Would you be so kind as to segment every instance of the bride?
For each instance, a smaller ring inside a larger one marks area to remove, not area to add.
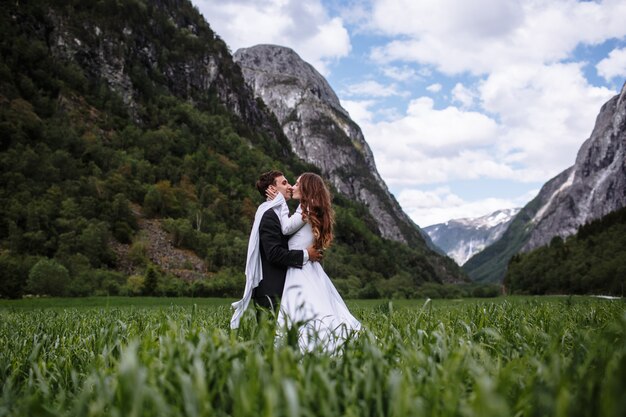
[[[346,305],[319,262],[308,262],[301,268],[288,268],[278,318],[278,324],[281,331],[297,332],[299,348],[303,351],[310,351],[318,347],[332,353],[354,332],[360,330],[361,324],[349,311]],[[292,188],[292,198],[300,201],[300,205],[293,216],[289,217],[289,210],[285,201],[281,204],[280,219],[283,234],[292,235],[288,241],[289,249],[305,249],[313,244],[318,250],[323,251],[329,248],[333,239],[334,212],[329,191],[321,177],[313,173],[303,173]],[[268,197],[273,197],[271,190]]]

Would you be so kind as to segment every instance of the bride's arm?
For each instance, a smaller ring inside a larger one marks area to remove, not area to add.
[[[294,233],[300,229],[304,224],[302,217],[302,211],[299,205],[295,213],[291,216],[289,216],[289,209],[287,205],[286,201],[283,201],[279,208],[281,212],[277,213],[281,224],[281,230],[284,235],[290,235]],[[279,193],[279,197],[276,198],[285,198]]]

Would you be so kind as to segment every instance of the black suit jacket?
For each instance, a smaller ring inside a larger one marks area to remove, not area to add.
[[[288,236],[283,235],[281,228],[280,221],[274,209],[269,209],[264,213],[259,226],[260,252],[262,266],[263,278],[258,287],[254,288],[253,295],[254,302],[264,307],[276,309],[283,291],[287,270],[290,267],[302,268],[304,255],[302,250],[288,250]]]

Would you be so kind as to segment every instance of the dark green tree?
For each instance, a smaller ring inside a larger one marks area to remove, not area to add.
[[[143,295],[147,295],[152,296],[156,295],[159,278],[159,274],[156,269],[153,265],[149,265],[145,273],[145,277],[142,291]]]
[[[69,271],[62,265],[53,259],[44,258],[35,264],[30,271],[29,274],[26,288],[28,292],[39,295],[60,296],[66,296],[69,294],[70,278]]]

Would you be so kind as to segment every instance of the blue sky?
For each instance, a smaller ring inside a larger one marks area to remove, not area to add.
[[[547,0],[344,0],[192,0],[213,28],[227,43],[232,51],[266,42],[290,47],[325,76],[354,120],[359,124],[374,154],[379,172],[406,212],[422,227],[456,218],[481,216],[502,208],[521,207],[531,200],[545,182],[573,164],[582,142],[590,136],[600,106],[620,90],[626,78],[626,2],[622,0],[601,1]]]

